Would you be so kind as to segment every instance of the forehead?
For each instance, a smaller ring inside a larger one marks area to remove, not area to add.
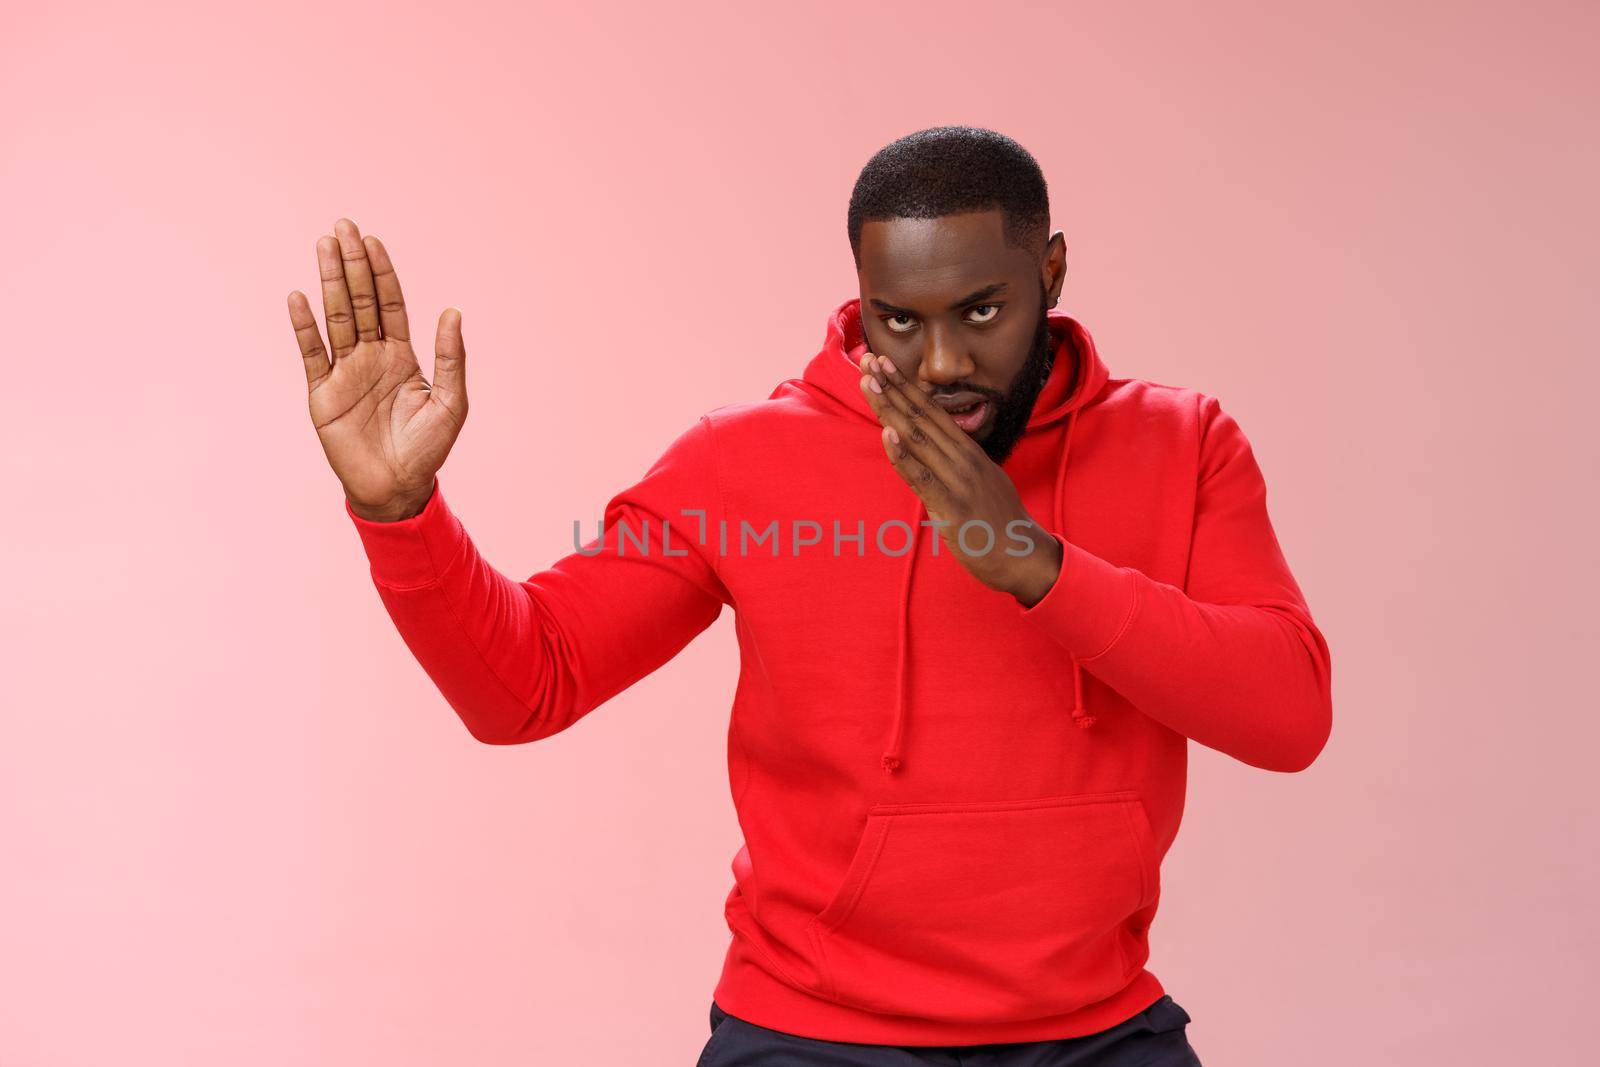
[[[1003,215],[998,209],[925,219],[903,218],[865,222],[862,227],[859,276],[863,295],[874,295],[904,303],[909,299],[949,300],[998,281],[1017,281],[1026,276],[1033,265],[1025,251],[1004,244]]]

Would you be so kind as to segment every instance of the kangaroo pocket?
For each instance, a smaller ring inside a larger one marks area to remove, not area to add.
[[[1156,899],[1158,872],[1150,823],[1136,790],[1003,801],[873,805],[839,889],[806,928],[823,996],[880,1013],[931,1016],[957,1021],[1023,1020],[1066,1013],[1120,991],[1138,969],[1127,922]]]

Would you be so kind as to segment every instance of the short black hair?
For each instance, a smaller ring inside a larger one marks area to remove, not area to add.
[[[865,222],[901,218],[931,218],[1000,208],[1004,221],[1004,240],[1008,246],[1042,251],[1047,239],[1050,219],[1047,185],[1041,169],[1032,155],[1013,139],[992,130],[963,126],[943,126],[920,130],[893,141],[876,152],[860,172],[849,203],[847,226],[852,252],[859,267],[861,230]]]

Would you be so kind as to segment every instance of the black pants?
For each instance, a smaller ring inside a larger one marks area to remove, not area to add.
[[[1052,1040],[972,1045],[904,1046],[838,1042],[808,1038],[769,1029],[725,1013],[713,1000],[710,1010],[711,1035],[695,1067],[1202,1067],[1185,1034],[1190,1015],[1167,994],[1147,1008],[1116,1026],[1090,1035]]]

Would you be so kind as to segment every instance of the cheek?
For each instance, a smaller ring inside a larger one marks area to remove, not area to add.
[[[1009,349],[1002,351],[994,351],[975,354],[977,365],[975,380],[983,382],[1000,391],[1004,391],[1011,386],[1026,361],[1026,353],[1018,353]]]
[[[985,356],[993,372],[993,380],[1011,383],[1027,363],[1035,341],[1035,330],[1032,326],[1025,328],[1015,326],[1007,330],[1003,338],[997,338],[997,343]]]
[[[880,353],[888,357],[902,375],[909,380],[917,380],[920,364],[920,355],[916,350],[904,351],[896,347]]]
[[[901,336],[883,327],[869,328],[863,332],[867,347],[875,355],[889,358],[903,375],[910,377],[914,375],[920,359],[920,353],[915,344],[909,339],[916,334]]]

